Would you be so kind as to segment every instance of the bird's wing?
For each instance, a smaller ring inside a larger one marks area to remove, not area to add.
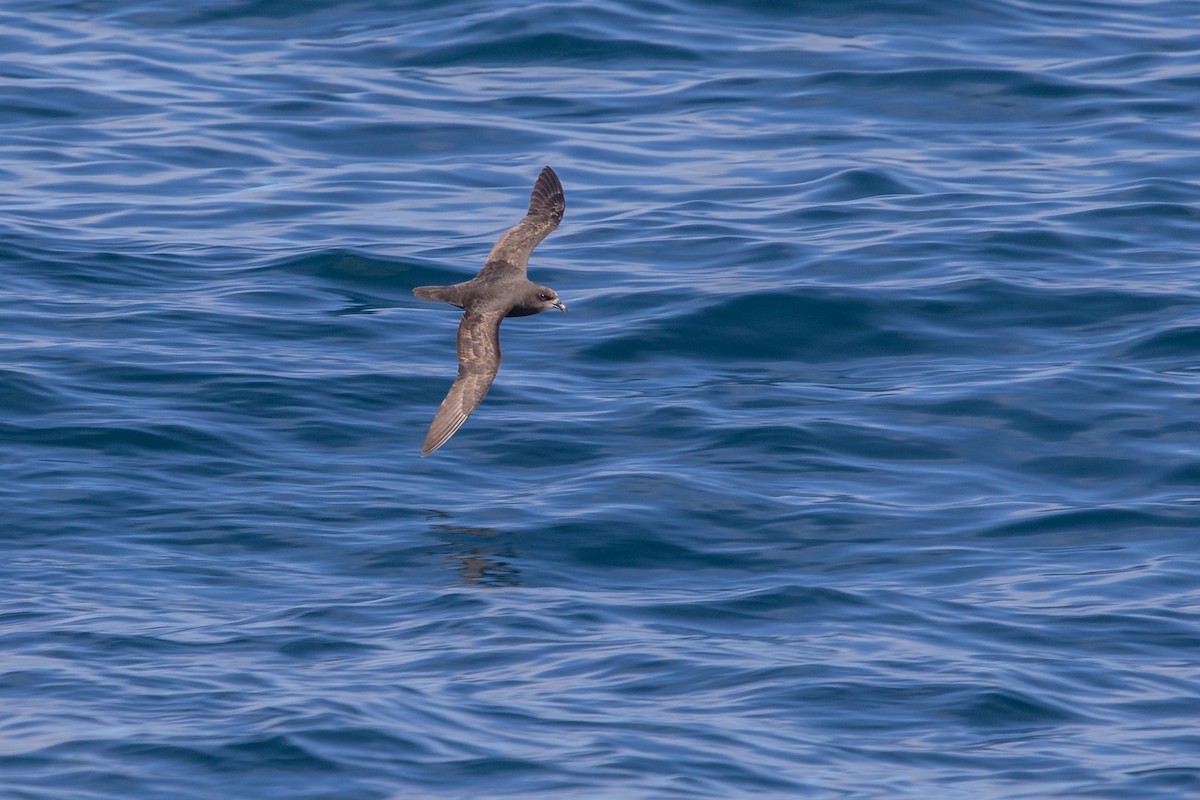
[[[522,277],[526,276],[528,262],[531,252],[551,232],[560,224],[565,208],[565,199],[562,185],[554,171],[548,166],[542,170],[532,190],[527,214],[523,219],[501,236],[490,252],[483,270],[479,273],[479,277],[488,277],[504,274],[518,274]]]
[[[504,310],[483,312],[468,311],[464,314],[458,330],[457,343],[459,369],[457,377],[437,412],[426,437],[421,455],[425,457],[446,443],[461,426],[484,398],[499,369],[501,358],[499,342],[499,327],[504,315]]]

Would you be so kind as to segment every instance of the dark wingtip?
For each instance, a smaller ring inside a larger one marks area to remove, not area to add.
[[[562,185],[555,171],[549,166],[545,166],[539,175],[530,196],[529,213],[541,216],[549,216],[561,221],[565,208],[565,197]]]

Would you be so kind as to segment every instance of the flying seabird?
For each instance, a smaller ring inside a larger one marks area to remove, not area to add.
[[[528,316],[555,308],[565,313],[567,309],[554,290],[527,280],[527,266],[531,252],[561,221],[565,207],[563,188],[555,172],[548,165],[541,172],[532,191],[527,215],[500,238],[492,249],[482,270],[471,280],[453,285],[416,287],[412,292],[419,299],[446,302],[465,310],[457,333],[458,375],[437,412],[426,437],[421,455],[427,456],[447,442],[484,398],[500,367],[499,326],[504,317]]]

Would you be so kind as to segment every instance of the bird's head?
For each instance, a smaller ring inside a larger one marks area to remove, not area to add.
[[[566,314],[567,308],[561,301],[554,290],[543,286],[537,286],[534,291],[534,295],[536,299],[535,304],[539,311],[546,311],[555,308]]]

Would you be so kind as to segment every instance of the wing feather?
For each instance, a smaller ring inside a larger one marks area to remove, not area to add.
[[[478,312],[469,311],[464,314],[458,330],[457,343],[459,368],[457,377],[437,412],[426,437],[421,455],[426,456],[438,449],[450,439],[484,398],[499,369],[501,358],[499,342],[499,327],[504,315],[504,311]]]
[[[501,236],[490,252],[480,278],[500,273],[518,272],[523,278],[526,274],[529,258],[534,248],[560,224],[565,210],[565,198],[562,185],[553,169],[547,166],[541,172],[531,193],[527,215],[523,219]]]

